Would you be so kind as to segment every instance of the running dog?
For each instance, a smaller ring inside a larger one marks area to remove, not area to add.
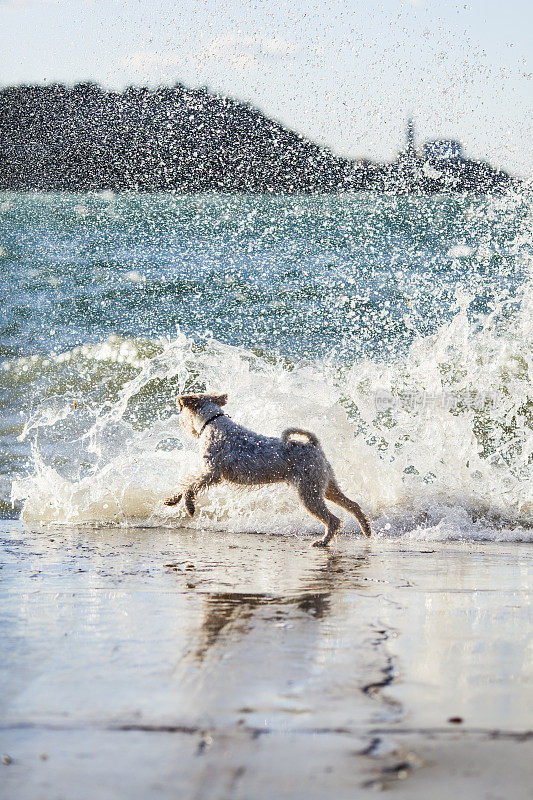
[[[221,410],[227,401],[227,395],[201,394],[183,394],[177,400],[181,423],[192,436],[200,440],[202,451],[202,467],[197,474],[191,475],[177,493],[164,501],[169,507],[178,504],[183,498],[187,513],[193,518],[195,511],[195,499],[198,493],[222,481],[240,485],[257,486],[273,483],[284,482],[295,487],[305,508],[326,526],[326,535],[312,544],[316,547],[327,546],[341,525],[341,520],[332,514],[324,502],[325,498],[344,508],[355,516],[365,536],[370,537],[371,531],[369,523],[359,505],[345,496],[338,485],[331,467],[315,434],[296,428],[289,428],[278,438],[262,436],[236,423]]]

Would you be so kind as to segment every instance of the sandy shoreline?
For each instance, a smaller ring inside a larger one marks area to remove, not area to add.
[[[531,547],[520,544],[467,543],[408,543],[340,537],[329,552],[309,548],[309,540],[289,537],[169,530],[69,529],[29,532],[18,522],[0,522],[2,546],[1,594],[0,749],[8,763],[1,763],[0,798],[267,798],[351,798],[389,787],[399,797],[529,798],[532,748],[530,583]]]

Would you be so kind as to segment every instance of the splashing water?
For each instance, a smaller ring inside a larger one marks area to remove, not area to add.
[[[213,340],[195,341],[183,335],[157,346],[158,353],[141,359],[142,347],[135,348],[131,341],[106,342],[108,353],[128,352],[139,373],[124,384],[113,401],[87,408],[58,406],[54,414],[50,407],[26,425],[23,436],[81,417],[83,421],[67,456],[81,477],[72,481],[61,477],[60,472],[46,465],[36,437],[33,449],[35,474],[14,485],[14,498],[27,497],[23,515],[27,521],[77,523],[168,524],[175,515],[160,503],[196,461],[196,446],[182,435],[175,415],[170,414],[171,393],[157,391],[161,381],[172,381],[177,391],[230,389],[229,414],[238,421],[268,435],[301,423],[318,432],[345,490],[363,504],[381,531],[415,529],[415,535],[442,535],[485,532],[490,519],[496,537],[525,536],[524,528],[533,522],[531,495],[531,401],[528,397],[528,370],[532,367],[520,335],[532,308],[529,293],[501,344],[495,311],[481,330],[468,323],[465,300],[452,320],[432,336],[416,340],[402,364],[381,364],[368,359],[343,368],[317,363],[302,365],[271,359]],[[191,526],[281,532],[314,526],[287,487],[270,487],[250,493],[219,486],[202,499],[198,519],[185,523]],[[97,360],[103,349],[95,346],[83,355]]]
[[[327,282],[320,294],[304,269],[296,282],[299,294],[308,286],[307,314],[326,302],[325,316],[338,309],[336,336],[322,332],[320,346],[308,347],[318,328],[294,331],[295,346],[276,351],[239,330],[241,343],[224,341],[225,321],[212,316],[213,333],[201,333],[188,323],[172,335],[112,335],[59,352],[18,356],[5,362],[4,371],[12,391],[37,387],[35,408],[26,410],[16,436],[20,448],[31,447],[31,470],[13,480],[12,501],[23,501],[22,518],[29,523],[60,524],[170,525],[279,533],[316,532],[319,526],[301,507],[293,491],[284,485],[248,490],[219,485],[201,497],[193,520],[161,503],[198,460],[197,446],[182,433],[175,412],[175,394],[185,391],[219,390],[229,392],[228,413],[238,422],[271,436],[292,425],[316,431],[345,492],[368,512],[376,535],[426,539],[530,540],[533,521],[533,402],[531,393],[533,292],[524,254],[529,242],[523,223],[514,232],[511,244],[522,274],[501,265],[476,285],[472,280],[473,246],[444,237],[438,249],[447,259],[471,260],[462,280],[441,279],[450,295],[436,323],[428,324],[422,297],[399,306],[386,291],[373,317],[361,318],[363,302],[347,279]],[[292,297],[268,298],[276,319],[290,320],[296,279],[291,275]],[[405,273],[404,285],[438,286],[441,265],[429,277],[422,270]],[[139,266],[128,261],[124,276],[132,291],[147,290]],[[488,240],[480,235],[476,265],[486,264]],[[203,314],[209,301],[210,281],[204,277],[205,294],[197,284]],[[364,330],[371,332],[372,346],[360,349],[354,344]],[[359,275],[359,295],[372,288],[371,276]],[[316,246],[315,256],[332,247],[330,234]],[[389,344],[395,329],[394,347],[379,353],[379,340]],[[357,534],[357,523],[347,518],[346,531]],[[248,305],[252,328],[258,299]],[[417,231],[416,246],[428,236],[427,231]],[[294,211],[296,200],[282,206],[285,213]],[[381,246],[372,268],[385,257]],[[235,304],[234,278],[228,293]],[[238,290],[250,292],[251,279]],[[257,214],[265,208],[250,201]],[[267,257],[273,259],[270,239]]]

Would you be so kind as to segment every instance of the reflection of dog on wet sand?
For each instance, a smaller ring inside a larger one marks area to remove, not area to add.
[[[279,438],[267,437],[251,431],[233,422],[220,408],[227,402],[227,395],[185,394],[177,399],[181,421],[186,430],[201,441],[203,465],[198,473],[189,477],[178,493],[164,501],[167,506],[176,505],[184,498],[185,508],[190,516],[194,516],[196,495],[210,486],[226,481],[240,485],[258,486],[272,483],[283,482],[294,485],[305,508],[327,526],[324,537],[314,542],[312,546],[327,546],[342,523],[326,506],[324,498],[346,509],[356,517],[365,536],[370,537],[370,526],[359,505],[344,495],[338,486],[332,469],[323,452],[316,436],[312,433],[295,428],[286,429]]]

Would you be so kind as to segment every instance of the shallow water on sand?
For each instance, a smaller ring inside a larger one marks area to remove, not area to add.
[[[463,747],[480,748],[478,768],[466,765],[463,786],[477,796],[503,783],[502,796],[527,797],[526,773],[532,670],[529,636],[531,554],[526,545],[437,543],[432,547],[339,537],[334,552],[317,551],[294,537],[199,531],[52,528],[45,533],[30,532],[19,523],[2,523],[1,716],[0,749],[12,758],[4,789],[21,798],[37,796],[44,786],[76,798],[92,787],[142,798],[159,779],[161,796],[170,798],[179,786],[183,796],[228,797],[263,796],[267,786],[279,789],[279,797],[296,797],[302,784],[312,799],[336,788],[337,796],[348,797],[361,788],[405,787],[406,797],[427,796],[428,784],[418,784],[433,764],[445,764],[460,735]],[[500,766],[494,780],[487,754],[491,750]],[[460,752],[453,755],[454,771],[462,770]]]
[[[523,699],[532,663],[527,646],[527,601],[530,596],[531,559],[528,546],[437,544],[431,547],[375,541],[355,541],[341,535],[334,552],[315,552],[308,541],[276,536],[189,531],[51,528],[47,533],[31,533],[4,522],[3,545],[5,556],[3,598],[9,612],[3,624],[4,641],[25,641],[24,650],[8,646],[3,657],[11,661],[2,710],[13,721],[30,712],[51,721],[72,713],[97,722],[101,715],[131,719],[139,714],[147,724],[165,724],[179,712],[181,723],[202,725],[211,713],[225,720],[246,705],[248,722],[277,728],[286,715],[295,714],[294,726],[312,727],[319,719],[331,726],[408,723],[420,726],[444,726],[448,716],[462,716],[471,728],[525,729],[531,717]],[[39,660],[44,648],[47,654],[46,679],[25,681],[23,663]],[[90,677],[112,658],[97,690]],[[96,706],[90,699],[95,691],[102,696]],[[156,669],[140,667],[140,657]],[[137,681],[146,682],[140,697]],[[375,682],[374,692],[364,689]]]

